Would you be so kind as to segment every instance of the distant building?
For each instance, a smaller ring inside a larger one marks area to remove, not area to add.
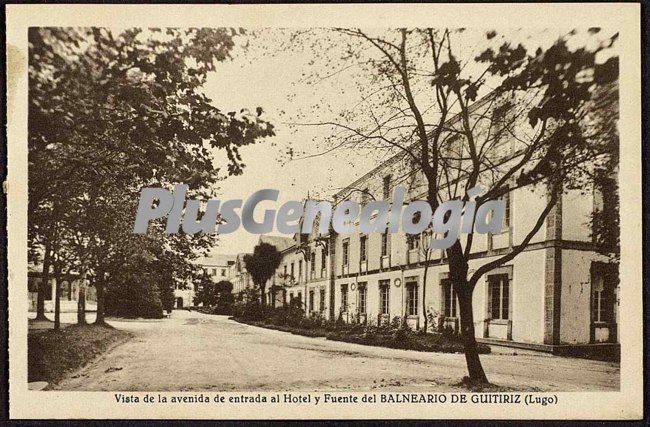
[[[60,279],[61,283],[60,292],[60,306],[61,312],[77,312],[78,297],[80,281],[77,272],[71,272],[63,275]],[[28,283],[29,311],[35,312],[37,308],[38,288],[43,279],[43,265],[28,264]],[[56,290],[56,280],[52,275],[54,271],[50,271],[49,285],[45,288],[44,307],[46,312],[54,312],[54,302]],[[87,311],[96,311],[96,290],[93,284],[93,277],[89,275],[86,285],[85,298]]]
[[[217,254],[211,256],[199,258],[194,262],[201,271],[212,279],[216,283],[223,280],[232,281],[233,265],[235,264],[236,256],[230,255]],[[194,298],[196,294],[196,283],[192,283],[187,285],[185,289],[181,289],[177,287],[174,291],[175,301],[175,308],[181,308],[194,305]]]

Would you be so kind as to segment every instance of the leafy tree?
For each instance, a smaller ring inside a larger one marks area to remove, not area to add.
[[[322,150],[378,150],[400,156],[406,166],[402,175],[395,177],[395,184],[424,182],[423,188],[414,188],[415,195],[421,190],[433,212],[446,200],[471,201],[468,191],[478,185],[487,190],[474,198],[477,207],[489,200],[503,198],[520,188],[541,192],[547,201],[529,230],[520,230],[523,237],[504,254],[470,272],[469,263],[474,237],[473,231],[446,249],[450,278],[458,298],[465,353],[470,381],[486,384],[487,379],[479,358],[475,337],[472,297],[476,285],[485,274],[510,261],[524,250],[552,212],[563,190],[588,188],[594,168],[600,169],[614,156],[613,147],[618,141],[611,113],[597,112],[593,101],[617,79],[617,58],[613,55],[606,61],[597,61],[598,56],[607,56],[617,37],[603,38],[597,29],[589,29],[590,43],[575,49],[574,30],[548,47],[529,52],[522,44],[512,43],[491,30],[473,51],[460,44],[463,29],[398,29],[381,32],[342,28],[297,33],[291,41],[296,47],[312,49],[314,72],[306,80],[315,84],[348,70],[360,93],[361,101],[339,113],[337,118],[296,125],[323,126],[332,129]],[[332,56],[343,61],[339,70],[331,71]],[[331,113],[323,106],[322,115]]]
[[[250,274],[254,284],[259,288],[260,294],[260,300],[263,306],[266,304],[266,282],[273,277],[282,260],[282,256],[275,246],[268,243],[263,242],[255,246],[253,253],[244,255],[244,261],[248,273]]]
[[[206,307],[210,307],[214,305],[216,301],[215,294],[215,284],[208,274],[203,274],[199,280],[196,294],[195,299],[195,303],[200,304]]]
[[[104,28],[31,28],[29,32],[29,244],[31,260],[43,262],[43,278],[49,278],[55,247],[74,253],[74,267],[81,277],[95,277],[98,288],[98,322],[103,322],[103,288],[117,287],[110,301],[122,301],[122,297],[116,297],[125,286],[124,275],[135,258],[132,248],[137,248],[147,260],[142,269],[129,269],[133,283],[147,287],[155,307],[162,293],[165,304],[169,303],[170,290],[174,284],[184,283],[193,275],[191,261],[201,251],[213,245],[215,237],[206,235],[164,235],[159,224],[152,224],[150,235],[136,236],[130,234],[140,189],[146,186],[170,187],[179,182],[188,184],[191,196],[212,197],[217,179],[241,173],[244,166],[238,149],[273,135],[273,126],[261,118],[262,109],[222,112],[202,91],[207,75],[216,70],[217,63],[228,59],[236,39],[245,35],[241,29],[129,29],[119,32]],[[230,162],[224,174],[213,165],[210,148],[224,149]],[[85,322],[83,285],[80,290],[78,322]],[[39,289],[38,316],[43,316],[44,285]],[[67,238],[59,244],[56,237],[64,231]],[[158,289],[151,288],[150,283],[157,283]]]

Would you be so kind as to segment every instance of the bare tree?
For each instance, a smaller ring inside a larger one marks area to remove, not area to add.
[[[379,33],[345,28],[333,30],[325,37],[320,33],[312,45],[316,55],[325,58],[334,53],[343,59],[339,72],[353,68],[352,74],[362,95],[358,104],[340,113],[337,119],[298,124],[330,127],[332,136],[326,139],[327,151],[377,149],[401,155],[414,173],[410,178],[423,180],[422,196],[434,212],[445,200],[471,201],[467,191],[477,186],[487,190],[475,198],[477,208],[487,201],[506,197],[515,190],[525,187],[546,194],[546,203],[529,230],[502,255],[470,272],[469,259],[475,237],[473,230],[446,250],[450,279],[457,294],[469,380],[475,383],[488,383],[477,350],[472,305],[472,294],[480,279],[487,273],[513,259],[527,247],[554,208],[564,189],[581,187],[590,178],[593,165],[604,162],[617,142],[612,126],[597,122],[590,103],[606,85],[617,78],[617,57],[612,57],[604,63],[597,63],[596,56],[612,47],[617,36],[603,38],[597,29],[589,29],[589,35],[597,42],[590,47],[570,48],[571,31],[549,46],[531,53],[521,44],[511,43],[490,30],[473,50],[461,49],[457,42],[464,30],[442,29],[397,29]],[[316,83],[333,75],[330,67],[309,77]],[[338,46],[344,46],[343,56]]]

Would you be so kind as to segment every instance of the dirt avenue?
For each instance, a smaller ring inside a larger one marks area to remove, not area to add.
[[[316,391],[405,391],[413,393],[467,391],[459,383],[467,373],[463,354],[430,353],[366,346],[299,336],[237,323],[225,317],[176,310],[169,319],[153,320],[108,320],[114,327],[134,333],[134,338],[114,348],[79,371],[71,374],[52,388],[64,390],[125,391],[284,391],[294,393]],[[614,363],[565,358],[531,353],[515,353],[509,348],[508,354],[496,352],[481,357],[492,382],[505,390],[528,391],[585,391],[618,389],[619,364]]]

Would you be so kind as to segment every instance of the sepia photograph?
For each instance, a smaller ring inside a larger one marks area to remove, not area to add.
[[[637,76],[638,70],[625,69],[631,38],[617,22],[606,25],[486,20],[414,22],[340,19],[265,22],[263,9],[251,20],[219,18],[214,25],[147,19],[138,25],[107,19],[100,25],[26,25],[15,65],[25,86],[22,184],[21,245],[12,247],[10,208],[10,304],[16,304],[9,327],[24,355],[20,377],[11,376],[11,388],[61,405],[78,392],[103,392],[102,417],[136,417],[157,410],[160,418],[190,417],[199,408],[209,417],[266,417],[268,406],[286,407],[285,417],[365,418],[358,404],[384,418],[404,404],[411,418],[435,418],[465,403],[485,412],[568,409],[567,395],[624,396],[632,390],[620,366],[626,354],[640,367],[642,343],[625,318],[641,318],[640,303],[629,300],[641,293],[640,245],[627,234],[640,227],[640,187],[639,134],[622,132],[641,123],[625,113],[640,102],[621,76]],[[631,407],[604,413],[625,418],[642,415]],[[12,256],[21,259],[21,275],[12,275]],[[63,417],[94,417],[82,414],[58,408]],[[12,46],[8,45],[8,71],[12,72]],[[568,418],[591,412],[587,406]]]

